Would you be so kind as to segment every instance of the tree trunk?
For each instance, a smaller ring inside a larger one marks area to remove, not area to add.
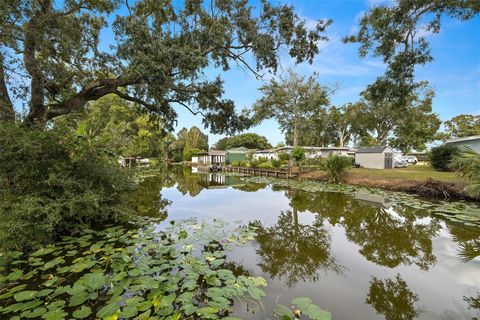
[[[339,147],[342,147],[343,149],[344,145],[344,135],[343,131],[340,131],[339,134]]]
[[[297,119],[295,119],[294,124],[294,130],[293,135],[294,133],[293,140],[293,147],[297,147],[298,145],[298,123]]]
[[[2,54],[0,54],[0,121],[15,121],[15,114],[12,102],[11,102],[6,84],[6,75],[4,69],[4,59]]]

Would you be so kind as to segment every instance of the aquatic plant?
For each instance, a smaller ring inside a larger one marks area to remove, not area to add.
[[[467,226],[480,227],[480,207],[476,204],[463,201],[450,202],[444,201],[431,202],[414,195],[400,192],[389,192],[379,189],[341,184],[332,184],[315,181],[311,181],[288,179],[279,179],[267,177],[246,177],[241,179],[248,182],[267,184],[277,187],[299,189],[308,192],[326,192],[341,193],[353,195],[358,192],[381,196],[396,204],[420,210],[424,210],[429,213],[457,223],[462,223]]]
[[[227,225],[223,222],[200,223],[193,219],[179,223],[172,222],[166,228],[159,224],[147,223],[139,227],[130,228],[115,226],[99,231],[87,229],[80,237],[65,237],[58,243],[41,248],[27,256],[18,251],[10,254],[13,260],[0,278],[0,315],[12,319],[38,318],[47,319],[78,319],[91,318],[114,319],[124,318],[147,319],[239,319],[230,315],[234,299],[244,299],[250,301],[259,301],[266,293],[262,290],[267,284],[265,278],[234,274],[226,260],[226,251],[253,240],[256,234],[255,229],[249,226],[238,226],[227,231]],[[329,319],[318,315],[310,309],[311,319]],[[144,221],[159,221],[146,217]]]

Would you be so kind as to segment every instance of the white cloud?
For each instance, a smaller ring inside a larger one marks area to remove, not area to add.
[[[369,7],[373,7],[383,5],[391,6],[396,2],[393,0],[367,0],[367,3]]]

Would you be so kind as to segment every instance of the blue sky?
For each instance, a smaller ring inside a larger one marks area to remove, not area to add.
[[[303,74],[309,74],[315,71],[319,74],[318,81],[325,85],[339,83],[341,87],[332,98],[332,104],[340,104],[357,101],[361,91],[386,69],[381,60],[368,57],[360,59],[357,52],[358,45],[352,44],[343,44],[340,39],[356,30],[360,16],[371,6],[380,2],[371,0],[293,0],[288,2],[293,4],[298,14],[310,23],[317,19],[328,18],[333,20],[333,24],[329,27],[326,33],[331,41],[321,44],[321,51],[315,59],[312,65],[304,64],[295,66],[287,56],[282,61],[283,70],[291,68]],[[461,22],[444,17],[440,33],[428,36],[434,61],[418,69],[416,75],[418,79],[428,80],[435,90],[436,94],[433,104],[434,111],[438,113],[443,121],[461,113],[480,114],[480,16],[467,22]],[[226,73],[214,70],[208,71],[209,75],[221,74],[225,82],[225,97],[233,100],[239,108],[250,107],[260,96],[258,89],[263,82],[256,80],[250,73],[234,68]],[[265,135],[271,143],[275,144],[284,140],[284,136],[279,130],[275,121],[267,120],[260,125],[247,131]],[[201,119],[179,109],[178,129],[195,125],[202,128]],[[209,134],[210,145],[223,136]]]

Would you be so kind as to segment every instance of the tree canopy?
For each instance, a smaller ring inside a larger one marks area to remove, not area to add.
[[[116,155],[126,156],[160,157],[164,152],[165,146],[164,139],[166,136],[163,119],[158,115],[147,112],[138,107],[133,103],[126,101],[115,95],[110,94],[88,104],[80,111],[76,112],[60,117],[55,118],[54,124],[61,127],[70,128],[75,131],[76,135],[85,139],[91,143]]]
[[[208,135],[203,133],[198,127],[194,126],[189,129],[183,128],[178,132],[177,137],[169,146],[169,156],[173,158],[176,161],[186,160],[190,160],[193,154],[202,151],[208,151]]]
[[[225,71],[235,63],[259,76],[262,71],[276,72],[279,62],[278,49],[287,48],[289,54],[298,63],[305,61],[311,62],[319,50],[318,43],[327,39],[322,34],[331,21],[319,21],[314,29],[309,29],[289,5],[272,5],[267,1],[261,1],[257,8],[244,1],[214,1],[188,0],[176,5],[171,1],[155,1],[141,0],[129,3],[118,0],[71,0],[60,2],[49,0],[4,0],[0,9],[0,31],[2,38],[0,49],[0,116],[5,120],[13,114],[12,99],[20,99],[29,108],[25,120],[28,125],[44,125],[49,120],[79,109],[88,102],[113,93],[121,98],[138,104],[150,111],[161,115],[170,128],[175,122],[178,108],[186,108],[193,114],[202,114],[204,125],[215,133],[231,133],[248,125],[247,116],[236,113],[233,101],[223,98],[223,83],[220,77],[208,80],[204,72],[206,68],[220,68]],[[116,39],[108,50],[100,41],[101,32],[110,27]]]
[[[287,75],[279,77],[279,80],[273,79],[267,84],[259,88],[263,95],[254,105],[253,110],[253,117],[255,122],[259,123],[265,119],[273,118],[278,122],[280,129],[283,133],[291,133],[293,146],[298,146],[300,129],[306,124],[307,120],[315,117],[322,112],[322,107],[329,105],[329,90],[325,87],[320,85],[313,76],[307,77],[301,76],[290,70]]]
[[[480,135],[480,116],[477,115],[461,114],[445,122],[445,126],[446,132],[449,138],[457,138],[471,136],[476,135]]]
[[[221,150],[225,150],[235,148],[244,147],[250,149],[267,149],[272,147],[268,141],[266,137],[259,135],[255,133],[246,133],[240,134],[235,136],[222,138],[214,144],[214,149]]]

